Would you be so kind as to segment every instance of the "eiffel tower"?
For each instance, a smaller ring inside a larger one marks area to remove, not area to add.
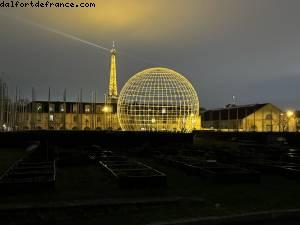
[[[108,99],[108,103],[116,103],[118,99],[117,79],[116,74],[116,51],[115,44],[113,41],[113,46],[111,50],[111,55],[110,72],[109,88]]]

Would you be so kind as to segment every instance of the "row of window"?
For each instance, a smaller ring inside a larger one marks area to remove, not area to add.
[[[99,123],[105,120],[105,118],[101,116],[97,116],[96,119],[97,123]],[[57,122],[57,119],[54,118],[56,117],[52,114],[49,115],[49,120],[50,122],[54,122],[56,120]],[[80,116],[74,115],[73,116],[73,122],[79,122],[79,120]],[[42,122],[42,117],[40,116],[38,116],[37,119],[38,122]],[[89,122],[88,118],[87,120],[86,118],[85,122]],[[61,119],[62,121],[62,118]]]
[[[100,113],[105,112],[103,113],[109,112],[113,112],[113,108],[110,106],[100,105],[96,105],[96,113]],[[86,113],[92,113],[93,109],[92,105],[85,104],[84,106],[83,104],[83,112]],[[78,104],[72,104],[70,111],[74,113],[76,113],[80,111],[80,108]],[[40,113],[44,112],[46,111],[41,103],[38,103],[36,106],[36,111]],[[52,113],[57,112],[57,109],[55,108],[55,104],[51,103],[49,105],[49,112]],[[64,104],[60,104],[59,107],[59,112],[63,113],[64,112],[66,111],[66,105]]]

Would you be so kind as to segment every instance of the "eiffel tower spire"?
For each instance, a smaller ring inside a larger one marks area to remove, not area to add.
[[[117,84],[116,69],[116,53],[115,42],[113,42],[113,46],[111,50],[111,55],[110,72],[109,90],[109,100],[116,100],[118,96]]]

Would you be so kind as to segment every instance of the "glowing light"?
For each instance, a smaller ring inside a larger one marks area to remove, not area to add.
[[[151,68],[140,72],[133,76],[124,86],[120,94],[118,102],[118,117],[122,130],[147,131],[173,131],[190,132],[195,128],[195,124],[199,115],[199,101],[196,92],[190,82],[184,77],[175,71],[165,68],[158,67],[156,68]]]
[[[106,113],[110,111],[110,108],[107,106],[106,105],[103,109],[103,113],[104,112]]]
[[[286,112],[287,117],[292,117],[294,114],[294,112],[290,110]]]
[[[113,50],[111,50],[101,45],[88,41],[71,34],[49,27],[21,17],[13,16],[5,12],[1,11],[0,12],[0,16],[4,16],[8,18],[13,19],[17,21],[46,31],[57,34],[64,37],[77,41],[78,41],[87,45],[113,53]],[[137,56],[127,53],[123,52],[119,54],[121,54],[134,59],[148,64],[149,65],[153,65],[158,63],[155,63],[146,59],[139,57],[141,56]],[[117,88],[116,91],[117,93]]]
[[[62,36],[80,42],[106,51],[110,51],[111,50],[107,48],[102,46],[88,41],[80,38],[76,36],[60,31],[59,30],[48,27],[45,26],[27,19],[11,15],[2,11],[2,13],[0,10],[0,15],[14,19],[25,24],[33,26],[49,32],[51,32]]]
[[[118,94],[117,86],[116,69],[116,51],[114,43],[113,42],[113,47],[111,51],[111,58],[110,73],[109,90],[109,95],[110,97],[114,97],[116,98]]]

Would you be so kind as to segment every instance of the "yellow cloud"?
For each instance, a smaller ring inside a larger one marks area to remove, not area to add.
[[[110,1],[106,0],[72,0],[77,3],[84,2],[96,2],[96,8],[88,8],[40,9],[18,10],[18,13],[28,18],[43,24],[68,32],[75,32],[86,37],[91,36],[98,38],[128,39],[144,41],[158,41],[162,42],[171,40],[180,37],[184,39],[188,36],[198,35],[209,35],[213,32],[217,31],[224,30],[224,23],[229,20],[234,21],[234,12],[237,10],[231,4],[227,4],[227,9],[222,13],[218,13],[225,8],[220,1],[209,0],[114,0]]]

